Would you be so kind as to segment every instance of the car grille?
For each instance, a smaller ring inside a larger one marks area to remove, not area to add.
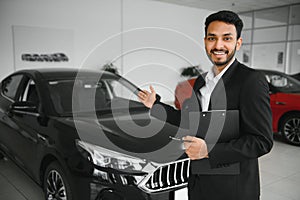
[[[190,163],[190,159],[182,159],[184,160],[179,160],[177,161],[164,164],[158,166],[154,172],[147,175],[145,179],[139,184],[139,187],[143,190],[148,193],[153,193],[172,189],[181,188],[187,185],[187,181],[189,174]]]

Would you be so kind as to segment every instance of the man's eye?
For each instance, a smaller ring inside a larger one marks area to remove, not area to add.
[[[208,40],[210,41],[214,41],[216,39],[212,37],[209,37]]]
[[[225,41],[229,41],[233,39],[230,37],[225,37],[224,39]]]

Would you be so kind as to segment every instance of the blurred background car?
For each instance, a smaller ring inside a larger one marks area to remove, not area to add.
[[[44,199],[85,200],[166,200],[173,199],[175,195],[172,191],[186,186],[190,159],[180,159],[176,156],[155,156],[150,152],[157,151],[171,142],[169,135],[174,136],[177,131],[176,127],[162,122],[150,116],[147,108],[137,100],[137,93],[140,89],[121,76],[107,72],[71,69],[33,69],[17,71],[5,78],[0,85],[1,90],[0,99],[0,159],[4,154],[21,168],[42,187],[45,195]],[[162,125],[160,130],[153,136],[153,129],[140,128],[149,125],[150,121],[156,125]],[[176,144],[179,149],[180,144]]]
[[[296,79],[300,81],[300,73],[298,73],[290,75],[291,77]]]
[[[269,84],[270,92],[270,102],[272,113],[272,122],[273,132],[281,134],[286,142],[291,144],[300,146],[300,81],[299,81],[284,73],[276,71],[268,70],[258,70],[265,74],[265,76]],[[177,109],[181,109],[182,104],[186,99],[191,97],[192,93],[192,89],[196,78],[193,78],[188,80],[178,83],[175,90],[175,100],[174,104]]]

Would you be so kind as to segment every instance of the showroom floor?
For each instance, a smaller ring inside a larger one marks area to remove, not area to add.
[[[262,195],[261,196],[261,200],[300,200],[300,193],[299,189],[300,181],[300,147],[298,147],[286,144],[276,137],[275,139],[274,146],[270,154],[260,158],[261,184]],[[15,165],[9,160],[5,159],[0,161],[0,200],[42,200],[43,196],[42,192],[38,185],[34,182]],[[183,200],[187,199],[186,196],[185,190],[177,191],[177,199]]]

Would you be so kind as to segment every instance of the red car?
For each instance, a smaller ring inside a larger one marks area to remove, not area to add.
[[[259,70],[265,74],[266,78],[269,83],[270,91],[270,103],[272,111],[272,116],[273,120],[272,124],[274,133],[280,133],[283,137],[288,143],[300,146],[300,82],[297,80],[283,73],[275,71],[269,70]],[[175,104],[176,108],[181,109],[181,106],[185,99],[190,98],[192,92],[192,88],[194,84],[196,78],[193,78],[186,81],[180,82],[177,86],[175,90]]]

